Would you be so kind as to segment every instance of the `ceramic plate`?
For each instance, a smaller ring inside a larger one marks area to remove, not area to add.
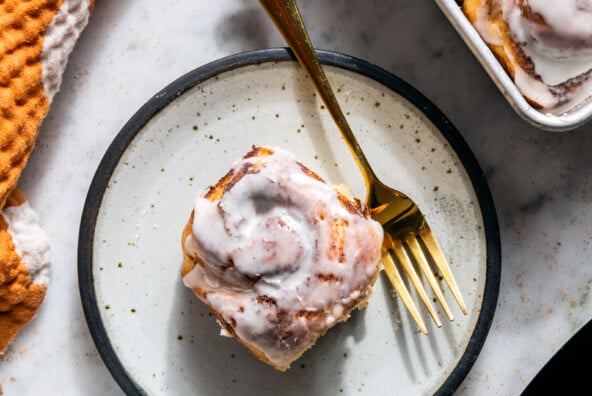
[[[363,179],[325,108],[297,63],[284,48],[237,54],[198,68],[177,80],[149,100],[127,123],[107,151],[92,181],[81,221],[78,268],[81,297],[90,332],[107,367],[126,393],[158,395],[365,395],[450,393],[458,387],[479,353],[490,326],[497,299],[500,276],[499,232],[494,207],[484,178],[470,150],[452,125],[426,98],[400,79],[364,61],[333,52],[319,52],[325,68],[363,149],[381,180],[409,194],[420,205],[448,258],[470,312],[463,316],[447,292],[446,296],[456,318],[439,329],[424,315],[430,335],[422,335],[382,275],[366,310],[354,312],[350,320],[333,328],[284,373],[277,372],[257,360],[234,339],[219,336],[219,326],[190,290],[184,287],[180,275],[182,259],[180,235],[191,211],[194,197],[226,173],[232,162],[250,150],[252,145],[274,145],[288,149],[331,184],[347,183],[356,196],[365,198]]]

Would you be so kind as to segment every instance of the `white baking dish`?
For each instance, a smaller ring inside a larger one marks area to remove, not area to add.
[[[584,124],[592,119],[592,91],[585,100],[566,113],[556,115],[535,108],[529,104],[479,34],[466,17],[455,0],[434,0],[438,5],[469,47],[513,108],[524,119],[535,126],[542,129],[559,132],[574,129]]]

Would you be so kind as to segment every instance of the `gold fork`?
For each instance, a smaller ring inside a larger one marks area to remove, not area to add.
[[[363,175],[367,189],[366,203],[373,218],[382,224],[385,232],[382,261],[384,269],[391,283],[422,332],[427,335],[427,329],[404,282],[396,265],[398,263],[404,270],[437,326],[441,328],[441,323],[428,297],[421,280],[415,269],[414,261],[425,277],[449,319],[453,321],[453,316],[445,300],[441,289],[426,255],[428,254],[451,290],[462,312],[466,314],[467,310],[453,275],[435,238],[418,206],[407,195],[387,186],[378,179],[367,160],[342,111],[318,59],[304,24],[295,0],[259,0],[262,5],[311,79],[343,136]]]

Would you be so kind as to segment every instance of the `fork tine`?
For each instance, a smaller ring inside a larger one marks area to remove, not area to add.
[[[403,281],[400,273],[396,267],[395,263],[390,253],[390,249],[386,248],[383,251],[383,257],[382,261],[385,272],[396,292],[403,302],[408,311],[411,315],[420,329],[422,333],[427,335],[428,333],[427,329],[407,288]]]
[[[467,309],[455,279],[437,241],[428,225],[426,223],[419,229],[419,234],[423,242],[430,253],[435,263],[449,287],[463,314],[467,315]]]
[[[397,260],[401,265],[405,271],[415,288],[420,298],[426,307],[430,315],[438,327],[441,327],[442,325],[428,297],[422,282],[419,277],[402,243],[398,241],[396,242],[392,240],[389,235],[390,246]]]
[[[446,314],[451,321],[455,319],[454,318],[445,300],[441,289],[428,263],[424,253],[415,235],[411,235],[405,240],[411,252],[431,287],[438,300],[442,306]]]

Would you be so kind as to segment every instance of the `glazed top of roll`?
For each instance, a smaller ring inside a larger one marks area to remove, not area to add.
[[[519,7],[513,7],[519,10],[523,17],[520,19],[516,10],[508,20],[512,29],[521,41],[527,40],[541,52],[554,59],[577,59],[592,56],[592,0],[563,0],[559,1],[539,0],[520,0]]]
[[[483,5],[476,21],[475,26],[486,42],[495,45],[501,45],[504,40],[502,35],[510,33],[513,44],[506,50],[506,54],[515,68],[514,80],[523,94],[544,108],[558,108],[558,112],[566,111],[590,96],[592,76],[592,0],[480,0]],[[489,24],[488,20],[495,19],[499,13],[507,25],[507,33]],[[519,48],[524,59],[517,59],[516,53],[512,50],[513,46]]]
[[[232,324],[233,332],[262,349],[272,362],[282,362],[309,332],[317,333],[340,318],[368,294],[379,268],[383,232],[381,226],[370,218],[364,206],[332,188],[317,175],[297,161],[293,154],[276,147],[254,147],[252,151],[236,162],[225,176],[203,196],[197,196],[194,205],[192,231],[185,241],[185,248],[196,253],[202,262],[184,276],[185,285],[194,289],[206,304],[222,315],[224,321]],[[280,345],[272,340],[275,330],[284,326]]]

